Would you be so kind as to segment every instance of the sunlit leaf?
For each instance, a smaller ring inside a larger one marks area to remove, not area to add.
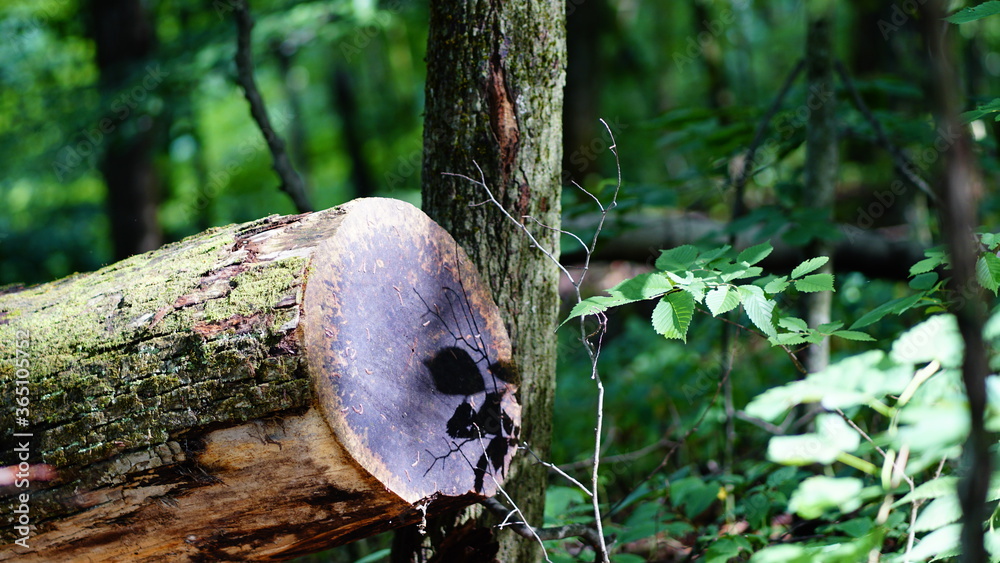
[[[793,494],[789,502],[789,509],[805,519],[817,519],[827,510],[836,508],[845,514],[859,508],[861,502],[859,496],[863,488],[863,482],[857,478],[847,477],[838,478],[822,476],[814,476],[803,481]]]
[[[793,278],[797,278],[809,273],[821,267],[829,261],[829,257],[822,256],[806,260],[793,269],[791,276]]]
[[[771,294],[775,294],[783,292],[789,286],[789,282],[787,281],[787,277],[783,276],[770,281],[764,287],[764,292]]]
[[[664,296],[654,309],[652,316],[652,324],[655,331],[667,338],[674,339],[679,339],[685,342],[688,328],[694,312],[695,302],[691,294],[685,291],[675,291]]]
[[[1000,286],[1000,259],[994,254],[990,252],[982,255],[978,260],[976,264],[976,276],[979,283],[985,288],[991,291],[996,295]]]
[[[834,278],[833,274],[813,274],[794,281],[795,288],[802,292],[834,291]]]
[[[756,326],[766,335],[770,337],[776,336],[777,332],[772,321],[773,312],[776,302],[765,297],[761,288],[751,285],[749,286],[739,286],[738,289],[745,311],[752,322]]]
[[[711,313],[715,316],[729,311],[739,305],[740,301],[739,293],[730,286],[720,286],[708,292],[705,298],[705,302]]]

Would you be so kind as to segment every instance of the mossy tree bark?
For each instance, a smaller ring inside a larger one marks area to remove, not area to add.
[[[514,451],[521,418],[514,394],[510,346],[498,311],[466,255],[445,231],[414,207],[396,200],[362,199],[331,210],[218,228],[91,273],[0,295],[0,390],[8,407],[0,413],[0,503],[17,508],[15,526],[0,528],[0,561],[106,561],[279,560],[316,551],[468,505],[496,492]]]
[[[565,4],[562,0],[438,1],[431,2],[424,135],[423,208],[466,249],[491,288],[513,343],[515,363],[520,374],[519,401],[523,410],[522,441],[543,459],[549,451],[555,375],[555,330],[558,307],[558,269],[517,228],[490,205],[472,206],[487,199],[482,187],[444,173],[464,174],[478,179],[477,163],[498,201],[519,221],[528,215],[553,229],[560,226],[560,172],[562,137],[561,119],[565,68]],[[523,454],[514,460],[506,489],[530,524],[541,525],[547,472],[529,455]],[[534,562],[542,559],[537,543],[506,532],[499,535],[499,552],[495,558],[505,562]],[[556,232],[532,225],[539,242],[558,256],[559,242]],[[420,560],[419,548],[397,540],[395,560]],[[438,557],[448,560],[440,548],[462,542],[453,535],[450,539],[432,538]],[[461,525],[457,529],[472,543],[484,538]],[[479,545],[482,562],[490,549]]]

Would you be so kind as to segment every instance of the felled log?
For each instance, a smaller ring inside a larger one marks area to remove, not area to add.
[[[417,209],[400,201],[373,198],[354,201],[336,209],[217,228],[94,272],[0,294],[0,382],[6,408],[0,411],[0,427],[5,429],[0,452],[0,505],[14,507],[14,523],[0,528],[0,561],[229,561],[280,560],[314,552],[493,496],[508,466],[520,424],[510,346],[495,304],[466,256],[449,235]]]

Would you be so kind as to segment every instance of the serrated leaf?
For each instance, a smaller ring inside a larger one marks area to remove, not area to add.
[[[833,322],[821,324],[815,328],[816,331],[821,333],[828,334],[839,329],[843,326],[843,322],[839,321],[833,321]]]
[[[699,279],[696,279],[683,288],[684,290],[691,293],[696,302],[704,302],[707,287],[704,281]]]
[[[908,551],[908,558],[912,561],[921,561],[928,560],[940,554],[946,553],[957,549],[960,543],[961,524],[950,524],[942,528],[932,531],[921,539],[912,550]]]
[[[834,276],[831,274],[813,274],[794,281],[795,288],[800,291],[809,293],[813,292],[830,291],[834,291]]]
[[[775,294],[783,292],[789,286],[789,282],[787,281],[787,277],[783,276],[770,281],[764,287],[764,292],[771,294]]]
[[[768,339],[772,345],[781,346],[788,346],[801,344],[807,342],[807,339],[801,333],[793,332],[788,333],[782,333]]]
[[[805,320],[795,317],[784,317],[778,320],[778,326],[794,331],[800,332],[804,332],[808,330],[808,326]]]
[[[610,307],[630,302],[630,301],[623,298],[617,298],[609,296],[595,296],[578,302],[571,310],[569,315],[560,326],[577,317],[591,315],[605,311]]]
[[[635,301],[649,299],[663,294],[672,289],[673,285],[670,280],[661,274],[656,272],[651,272],[638,275],[632,278],[623,281],[617,284],[608,290],[609,294],[614,297],[621,297]]]
[[[858,341],[875,341],[875,339],[869,335],[860,331],[842,330],[838,330],[832,333],[832,336],[836,336],[847,340]]]
[[[865,327],[876,322],[891,313],[900,314],[915,305],[923,296],[921,293],[907,297],[899,298],[890,301],[868,312],[850,326],[852,330]]]
[[[767,257],[773,250],[773,248],[769,242],[765,242],[748,248],[739,253],[736,260],[737,263],[746,263],[746,265],[753,265]]]
[[[906,504],[915,500],[929,499],[938,498],[950,494],[955,494],[958,481],[958,477],[952,476],[943,476],[924,483],[918,486],[912,491],[894,503],[893,508]]]
[[[923,259],[919,261],[910,268],[909,275],[912,276],[929,272],[940,266],[942,262],[940,257],[935,256]]]
[[[745,310],[751,321],[766,335],[770,337],[776,336],[777,332],[772,322],[773,311],[776,305],[775,301],[766,298],[761,288],[750,285],[748,286],[738,286],[738,290]]]
[[[829,257],[822,256],[806,260],[792,270],[791,278],[798,278],[815,270],[823,266],[829,261]]]
[[[730,286],[720,286],[710,291],[709,291],[705,298],[705,302],[713,316],[717,316],[731,310],[740,304],[740,299],[739,294]]]
[[[1000,14],[1000,1],[995,0],[991,0],[975,6],[965,8],[948,17],[944,18],[945,21],[955,24],[961,24],[970,22],[994,15]],[[995,100],[990,104],[1000,102],[1000,100]]]
[[[738,279],[758,276],[763,272],[762,268],[754,266],[752,267],[747,267],[741,264],[726,264],[719,267],[719,271],[723,274],[719,277],[722,281],[727,282]]]
[[[686,270],[694,263],[698,256],[699,252],[697,248],[691,245],[685,245],[667,250],[663,250],[655,262],[655,266],[658,270],[669,271]]]
[[[701,254],[700,258],[700,262],[707,264],[721,257],[727,253],[731,248],[730,244],[725,246],[710,250],[705,252]]]
[[[985,253],[979,259],[976,264],[976,277],[981,286],[991,291],[996,295],[1000,286],[1000,259],[994,253]]]
[[[692,318],[695,306],[694,298],[687,291],[675,291],[664,296],[654,309],[652,316],[652,324],[655,331],[667,338],[678,339],[686,342],[686,334]]]
[[[914,529],[919,532],[938,529],[955,522],[960,518],[962,513],[957,493],[944,495],[933,500],[924,508],[920,512],[914,524]]]

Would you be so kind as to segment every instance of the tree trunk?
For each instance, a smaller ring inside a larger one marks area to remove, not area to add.
[[[153,162],[156,129],[153,117],[143,113],[141,104],[159,83],[159,67],[149,67],[135,84],[128,79],[137,75],[155,46],[155,30],[141,0],[91,0],[91,33],[94,39],[102,93],[111,113],[99,122],[96,134],[108,133],[100,168],[108,190],[107,204],[115,259],[120,260],[132,255],[157,248],[163,241],[157,217],[160,181]]]
[[[486,200],[483,188],[444,173],[462,173],[478,178],[477,163],[499,202],[518,220],[529,215],[551,228],[560,227],[560,183],[562,90],[565,78],[565,6],[561,0],[464,1],[452,0],[431,2],[424,136],[423,208],[461,243],[490,285],[512,341],[516,366],[520,375],[519,400],[523,410],[522,442],[544,459],[549,449],[555,376],[555,330],[558,309],[557,268],[509,221],[490,205],[470,206]],[[541,526],[546,482],[546,470],[525,453],[513,461],[507,490],[529,523]],[[507,532],[500,535],[498,559],[507,563],[540,561],[539,544]],[[555,232],[533,225],[538,242],[558,257],[559,239]],[[410,560],[421,559],[419,548],[409,545]],[[441,548],[449,544],[448,539],[434,543],[442,559]],[[474,536],[467,528],[457,528],[467,539]],[[396,560],[403,560],[402,549],[396,549]]]
[[[215,229],[85,275],[0,295],[0,390],[17,408],[0,410],[0,425],[17,433],[1,438],[0,497],[15,508],[16,525],[0,528],[0,561],[99,561],[278,560],[317,551],[491,497],[506,475],[520,424],[520,411],[513,397],[511,349],[498,311],[468,258],[445,231],[408,203],[369,198],[319,213],[272,218]]]
[[[838,168],[838,136],[836,118],[832,33],[835,23],[835,4],[828,3],[808,11],[808,21],[806,53],[807,107],[810,111],[806,135],[806,160],[804,178],[805,191],[803,204],[815,209],[817,221],[832,222]],[[805,295],[808,325],[814,327],[831,322],[832,292],[824,291]],[[807,349],[805,363],[809,372],[818,372],[828,367],[830,355],[830,339],[825,338]],[[833,246],[827,241],[815,239],[806,252],[811,256],[831,256]],[[834,273],[832,258],[817,273]]]

